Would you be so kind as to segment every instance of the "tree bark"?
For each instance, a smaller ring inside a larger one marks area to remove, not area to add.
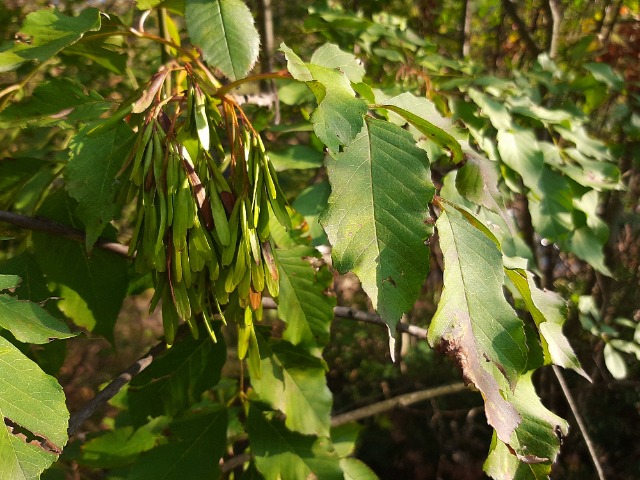
[[[462,31],[461,56],[466,59],[470,57],[471,28],[472,0],[463,0],[462,23],[463,26]]]
[[[548,49],[550,58],[554,59],[557,57],[560,32],[560,28],[562,17],[562,12],[559,0],[549,0],[547,5],[550,16],[549,23],[550,21],[550,27],[548,30],[549,34]]]

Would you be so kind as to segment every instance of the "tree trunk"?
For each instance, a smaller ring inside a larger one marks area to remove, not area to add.
[[[471,32],[471,24],[472,4],[472,0],[463,0],[462,23],[463,26],[462,31],[461,54],[462,58],[469,58],[470,54]]]

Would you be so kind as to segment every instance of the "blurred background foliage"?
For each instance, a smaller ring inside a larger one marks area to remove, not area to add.
[[[490,105],[469,97],[472,89],[509,108],[509,120],[531,129],[540,141],[563,143],[562,121],[581,125],[607,146],[620,175],[603,176],[614,184],[603,187],[597,209],[609,232],[604,238],[604,268],[597,269],[525,229],[524,240],[545,287],[559,291],[569,302],[569,319],[564,329],[593,383],[588,383],[570,372],[566,375],[609,479],[640,479],[640,446],[637,434],[640,398],[640,2],[633,0],[546,0],[522,2],[507,0],[393,0],[297,2],[271,0],[275,49],[283,40],[304,58],[327,40],[360,57],[370,78],[389,96],[406,90],[429,98],[444,112],[467,125],[477,145],[493,136]],[[491,438],[479,396],[462,392],[364,420],[357,453],[381,478],[483,479],[481,467]],[[449,360],[432,351],[425,342],[403,335],[398,345],[399,362],[390,362],[385,330],[336,318],[332,328],[332,340],[325,352],[336,414],[404,393],[458,381],[460,374]],[[51,348],[33,354],[52,371],[59,370],[71,409],[85,402],[100,383],[118,373],[157,337],[159,324],[153,317],[140,322],[148,299],[136,297],[127,301],[116,327],[116,352],[105,342],[73,339],[67,351]],[[104,56],[92,57],[73,47],[38,70],[14,97],[17,101],[42,81],[57,79],[62,72],[111,103],[120,103],[140,86],[162,62],[157,46],[137,39],[114,37],[104,44]],[[70,130],[62,122],[55,127],[31,125],[25,134],[6,121],[0,131],[0,156],[10,156],[13,152],[49,163],[25,185],[12,185],[10,176],[0,176],[0,204],[21,197],[14,209],[32,215],[38,207],[38,197],[26,195],[56,178],[65,162]],[[277,152],[293,145],[311,145],[310,159],[321,155],[312,133],[291,127],[309,117],[312,98],[295,84],[279,83],[280,125],[273,111],[255,106],[252,114]],[[538,392],[546,405],[573,424],[554,471],[554,478],[573,479],[596,478],[587,449],[554,377],[544,368],[535,378]],[[5,0],[0,6],[0,29],[3,43],[12,40],[26,14],[52,4],[70,15],[90,5],[114,15],[108,21],[133,25],[141,15],[128,0],[82,1]],[[315,220],[328,191],[323,169],[283,169],[281,185],[310,224],[316,245],[326,241]],[[407,322],[427,328],[442,289],[441,253],[433,251],[431,273]],[[354,276],[335,277],[338,304],[364,309],[370,308]],[[529,223],[522,196],[512,195],[510,208],[521,225]],[[27,64],[15,72],[2,75],[0,90],[18,81],[32,68]],[[435,160],[433,167],[434,181],[439,188],[446,182],[447,168]],[[284,56],[275,50],[270,60],[275,69],[285,68]],[[265,0],[247,2],[259,18],[265,7]],[[532,98],[538,117],[526,113],[522,98]],[[544,112],[563,112],[564,118],[539,120]],[[156,19],[151,16],[144,25],[148,31],[158,30]],[[0,236],[20,238],[21,232],[6,229]],[[4,241],[4,255],[12,250],[12,241]],[[61,471],[46,474],[53,479]]]

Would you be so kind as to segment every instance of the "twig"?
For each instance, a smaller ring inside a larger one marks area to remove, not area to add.
[[[511,0],[503,0],[501,2],[505,12],[517,26],[519,35],[524,42],[527,48],[534,57],[541,53],[539,48],[533,39],[525,23],[518,14],[516,4]]]
[[[163,341],[150,349],[148,353],[133,364],[112,381],[91,400],[80,409],[72,414],[69,421],[68,434],[70,437],[76,433],[87,419],[99,408],[106,403],[118,393],[122,387],[132,380],[136,376],[144,370],[149,367],[155,358],[166,350],[166,343]]]
[[[393,409],[399,407],[403,407],[423,401],[446,395],[457,393],[468,390],[464,383],[460,382],[401,395],[339,415],[335,416],[331,419],[331,426],[336,427],[354,421],[379,414]]]
[[[244,453],[233,457],[229,459],[220,465],[220,470],[221,468],[222,473],[227,473],[242,465],[246,462],[251,461],[251,455],[247,453]]]
[[[376,314],[358,310],[348,307],[338,306],[334,308],[334,316],[336,317],[355,320],[380,326],[387,327],[387,324]],[[397,326],[397,330],[423,340],[427,338],[427,330],[417,326],[400,323]],[[272,309],[276,309],[277,305],[273,299],[266,297],[263,300],[263,308]]]
[[[553,365],[553,370],[571,410],[573,415],[576,420],[579,429],[587,446],[590,456],[595,467],[600,480],[605,480],[604,472],[598,459],[594,444],[588,433],[587,428],[580,414],[572,394],[566,383],[559,366]]]
[[[8,223],[19,227],[25,229],[44,232],[81,242],[85,241],[85,233],[81,230],[41,217],[31,217],[11,212],[0,210],[0,222]],[[128,248],[124,245],[115,242],[111,242],[104,239],[98,239],[96,245],[100,248],[128,258]]]

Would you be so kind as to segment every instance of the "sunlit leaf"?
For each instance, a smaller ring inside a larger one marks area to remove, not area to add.
[[[26,343],[43,344],[48,342],[53,339],[61,339],[73,337],[76,334],[72,334],[66,324],[53,317],[39,305],[29,301],[23,300],[7,295],[0,295],[0,327],[10,331],[18,341]]]
[[[251,404],[249,408],[247,427],[251,444],[257,467],[267,480],[292,479],[302,479],[309,478],[310,474],[321,480],[343,480],[343,474],[339,464],[339,459],[328,438],[321,438],[288,431],[283,423],[273,418],[272,413],[262,411],[258,406]]]
[[[425,242],[433,230],[424,222],[429,217],[428,206],[434,194],[425,152],[417,147],[409,133],[390,123],[368,118],[364,129],[343,152],[327,159],[327,166],[332,189],[328,207],[321,219],[333,248],[334,267],[341,272],[353,271],[359,278],[372,303],[393,334],[401,315],[410,309],[415,300],[429,268],[429,254]]]
[[[69,17],[54,9],[41,9],[27,15],[23,25],[17,35],[12,48],[0,52],[0,72],[12,71],[27,61],[43,62],[54,56],[64,48],[78,41],[86,32],[100,30],[100,11],[94,8],[86,8],[76,17]]]
[[[324,361],[310,353],[306,349],[283,340],[267,340],[257,331],[260,359],[260,376],[250,368],[252,384],[260,399],[286,415],[286,426],[291,430],[306,434],[329,435],[330,416],[332,403],[332,396],[326,384]]]
[[[333,284],[333,277],[324,264],[317,269],[310,262],[321,262],[320,253],[312,247],[301,246],[289,249],[276,249],[276,256],[278,260],[280,277],[280,291],[278,299],[278,315],[287,325],[282,337],[293,344],[306,347],[319,356],[329,340],[330,334],[330,325],[333,318],[333,308],[336,303],[335,297],[326,296],[323,292]]]
[[[444,209],[436,224],[444,257],[444,290],[428,332],[428,339],[432,347],[436,345],[458,362],[466,379],[474,384],[482,393],[485,400],[485,410],[489,424],[495,429],[500,439],[507,442],[522,419],[514,407],[505,401],[501,380],[505,377],[513,388],[527,365],[527,349],[522,322],[507,302],[502,291],[503,275],[502,255],[494,241],[473,224],[456,208],[443,204]]]
[[[232,81],[245,77],[251,69],[258,57],[260,39],[255,27],[252,14],[244,2],[240,0],[185,0],[185,18],[190,37],[194,44],[202,50],[203,56],[207,62],[221,71]]]
[[[118,122],[111,128],[91,131],[93,126],[89,126],[79,131],[74,137],[70,146],[70,159],[65,169],[66,188],[72,198],[78,201],[77,215],[86,227],[86,240],[87,250],[91,251],[95,242],[109,222],[116,216],[117,208],[116,196],[124,179],[115,178],[132,148],[133,133],[125,122]]]
[[[34,480],[57,459],[67,441],[67,426],[69,417],[62,388],[54,378],[44,373],[37,364],[27,358],[14,346],[0,335],[0,416],[5,420],[0,427],[0,478]],[[24,435],[29,432],[30,439]]]
[[[531,273],[520,269],[506,269],[507,274],[522,296],[525,303],[540,332],[546,363],[551,363],[574,370],[585,378],[590,379],[582,368],[566,337],[562,334],[562,327],[566,318],[566,305],[560,296],[554,292],[540,289],[536,286]]]
[[[318,56],[319,60],[327,63],[326,65],[310,63],[305,63],[291,50],[282,43],[281,49],[285,54],[289,71],[295,79],[306,82],[316,98],[318,105],[311,117],[315,133],[330,150],[337,152],[341,145],[347,145],[358,135],[363,125],[363,116],[367,111],[367,106],[365,102],[357,98],[348,78],[343,72],[333,68],[334,64],[326,53],[322,53]]]

